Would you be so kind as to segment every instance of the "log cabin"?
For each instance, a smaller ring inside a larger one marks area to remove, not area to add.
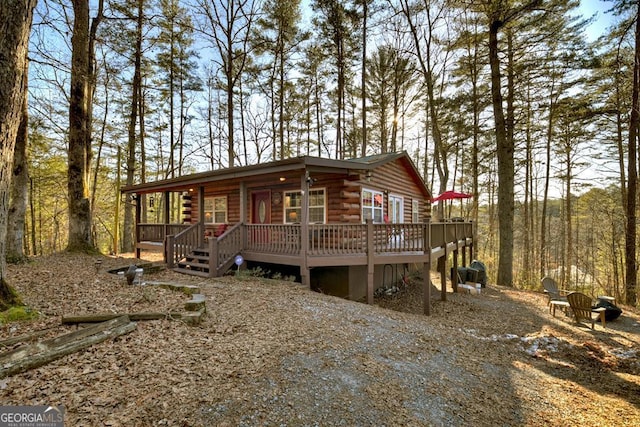
[[[142,250],[162,250],[168,267],[178,272],[208,277],[221,276],[238,262],[266,263],[291,267],[298,271],[301,283],[312,289],[350,299],[373,303],[374,291],[402,278],[409,270],[423,270],[425,314],[429,311],[430,286],[429,271],[431,264],[437,262],[444,284],[447,257],[452,253],[455,267],[460,249],[465,263],[467,249],[472,260],[474,224],[467,221],[431,223],[431,194],[406,151],[342,160],[303,156],[265,163],[210,171],[123,187],[121,191],[136,205],[135,245],[138,259]],[[162,213],[160,222],[141,221],[150,205],[159,206]],[[177,216],[170,207],[178,204],[180,208]],[[443,288],[442,297],[447,298]]]

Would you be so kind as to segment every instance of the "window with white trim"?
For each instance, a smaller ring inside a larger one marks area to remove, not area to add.
[[[205,223],[213,224],[220,224],[227,223],[227,196],[218,196],[214,197],[204,197],[204,209]]]
[[[413,198],[412,203],[412,222],[414,223],[418,223],[419,221],[419,200]]]
[[[388,197],[388,216],[389,222],[394,223],[404,223],[404,200],[402,196],[390,194]]]
[[[308,190],[309,201],[308,212],[308,219],[309,223],[325,223],[326,204],[325,189],[322,189],[316,189]],[[284,192],[284,223],[293,223],[300,222],[301,218],[302,198],[302,194],[300,190],[294,191]]]
[[[374,223],[383,223],[383,202],[384,198],[382,192],[368,189],[362,189],[362,218],[364,223],[365,221],[372,218]]]

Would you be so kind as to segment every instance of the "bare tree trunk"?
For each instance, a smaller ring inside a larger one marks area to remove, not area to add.
[[[25,217],[28,197],[28,188],[29,180],[27,155],[28,139],[28,110],[27,79],[25,79],[25,92],[20,123],[16,140],[13,162],[13,175],[11,183],[10,200],[8,215],[7,238],[6,257],[8,261],[18,263],[26,260],[24,248],[25,226]]]
[[[136,165],[136,124],[139,116],[140,106],[141,82],[142,31],[144,8],[144,0],[138,0],[138,6],[136,26],[136,43],[134,55],[134,74],[132,82],[132,95],[128,128],[127,158],[126,163],[126,186],[133,185]],[[123,252],[132,252],[134,248],[134,205],[126,202],[124,210],[124,216],[122,246]],[[118,253],[118,248],[114,248],[114,252]]]
[[[540,222],[540,237],[539,248],[540,266],[539,273],[542,278],[546,275],[547,243],[547,229],[546,225],[547,217],[548,198],[550,183],[551,144],[553,132],[553,125],[555,110],[555,96],[552,83],[549,101],[549,111],[547,127],[545,152],[546,154],[545,165],[543,198]]]
[[[514,147],[508,137],[507,126],[503,110],[503,103],[498,42],[498,33],[503,23],[500,19],[493,19],[490,23],[489,40],[489,59],[491,71],[491,90],[495,124],[496,144],[496,149],[498,164],[498,220],[500,233],[499,238],[499,256],[497,278],[497,284],[505,286],[513,286],[513,231],[514,209]]]
[[[89,172],[91,160],[91,140],[92,98],[95,81],[93,49],[98,25],[102,17],[103,0],[100,0],[97,15],[89,26],[89,7],[88,0],[73,0],[74,19],[72,41],[72,63],[69,114],[68,180],[69,230],[69,236],[67,250],[72,251],[95,251],[92,236],[92,215],[89,197]]]
[[[442,133],[440,127],[440,115],[436,106],[437,102],[435,94],[435,81],[433,52],[434,34],[436,22],[432,21],[431,10],[428,6],[425,11],[428,21],[426,39],[424,47],[424,56],[421,50],[419,31],[414,22],[413,10],[410,4],[407,0],[401,2],[402,11],[407,21],[413,42],[415,46],[416,54],[420,68],[425,80],[428,106],[427,113],[429,123],[434,144],[434,153],[433,160],[438,172],[439,182],[439,193],[446,191],[449,179],[448,150],[442,139]],[[438,216],[443,217],[444,213],[443,208],[445,203],[438,203]]]
[[[362,46],[362,59],[361,82],[361,94],[362,116],[362,135],[361,156],[366,156],[367,148],[367,129],[366,106],[366,95],[367,97],[366,84],[367,77],[366,70],[367,42],[368,0],[362,0],[363,6],[363,23]]]
[[[636,256],[637,231],[636,226],[637,216],[636,212],[637,200],[637,161],[636,157],[637,151],[638,127],[640,120],[639,110],[640,106],[639,94],[640,88],[640,3],[638,3],[638,10],[636,14],[635,45],[634,72],[632,95],[632,103],[629,128],[628,157],[628,191],[626,215],[627,213],[626,238],[625,242],[626,250],[626,303],[635,307],[637,300],[636,287],[637,281],[637,271],[638,265]]]
[[[0,104],[0,310],[4,310],[8,306],[19,302],[18,296],[9,284],[5,281],[6,261],[5,257],[7,225],[7,214],[9,207],[9,190],[12,172],[14,151],[18,130],[20,125],[27,81],[27,58],[28,42],[36,0],[3,0],[0,4],[0,27],[3,33],[0,39],[0,91],[2,97]]]

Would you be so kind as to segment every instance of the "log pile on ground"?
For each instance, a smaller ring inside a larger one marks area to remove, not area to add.
[[[136,328],[136,324],[130,320],[128,316],[122,316],[85,328],[50,339],[33,344],[27,344],[10,351],[0,354],[0,379],[44,365],[55,360],[109,339],[131,332]]]

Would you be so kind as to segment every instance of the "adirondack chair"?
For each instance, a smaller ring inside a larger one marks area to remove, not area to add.
[[[595,321],[599,318],[604,329],[606,326],[605,314],[606,308],[602,307],[598,308],[592,308],[592,299],[588,296],[579,292],[573,292],[567,295],[567,299],[575,318],[577,324],[583,321],[591,322],[591,328],[594,329]]]
[[[565,313],[569,305],[567,299],[566,294],[569,292],[559,289],[557,284],[553,278],[547,276],[542,279],[542,283],[544,290],[548,297],[548,302],[549,310],[555,317],[555,310],[558,306],[565,310]]]

